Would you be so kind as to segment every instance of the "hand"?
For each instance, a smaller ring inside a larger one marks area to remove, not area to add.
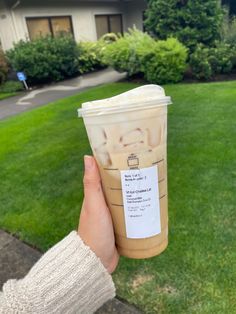
[[[118,263],[119,255],[115,246],[115,241],[113,227],[110,212],[106,204],[102,189],[100,174],[95,159],[90,156],[84,156],[85,171],[84,178],[84,199],[81,211],[78,233],[86,245],[88,245],[91,249],[99,258],[109,273],[112,273],[115,269]]]

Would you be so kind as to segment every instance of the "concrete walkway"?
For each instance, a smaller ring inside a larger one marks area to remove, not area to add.
[[[10,279],[17,279],[21,278],[26,275],[29,270],[37,260],[41,257],[42,253],[34,249],[5,232],[0,229],[0,291],[2,288],[3,283]],[[97,311],[96,314],[120,314],[118,313],[127,314],[143,314],[139,310],[132,306],[124,303],[116,298],[108,302]]]
[[[5,118],[25,111],[30,110],[35,107],[41,106],[49,103],[50,102],[76,94],[91,87],[92,87],[107,83],[116,82],[125,78],[126,74],[124,73],[119,73],[112,69],[108,68],[103,70],[83,75],[75,78],[49,85],[49,86],[41,88],[27,92],[20,93],[19,95],[0,101],[0,120]]]

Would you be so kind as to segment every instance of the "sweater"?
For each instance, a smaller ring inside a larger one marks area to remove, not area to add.
[[[3,314],[31,314],[76,313],[81,313],[86,314],[93,313],[104,303],[115,296],[115,288],[111,276],[107,271],[97,256],[92,252],[90,248],[83,243],[77,232],[73,231],[66,237],[45,253],[24,278],[19,280],[9,280],[4,284],[2,293],[0,291],[0,313]]]

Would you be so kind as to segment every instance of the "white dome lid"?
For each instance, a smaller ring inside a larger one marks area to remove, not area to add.
[[[78,110],[79,116],[96,115],[106,114],[110,113],[130,110],[134,110],[141,106],[156,105],[161,106],[171,104],[171,100],[170,97],[166,96],[163,88],[158,85],[151,84],[135,88],[129,91],[123,93],[119,95],[104,99],[87,102],[82,104],[82,108]]]

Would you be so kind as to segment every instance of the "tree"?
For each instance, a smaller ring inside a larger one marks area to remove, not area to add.
[[[146,13],[146,17],[145,26],[148,32],[161,39],[165,39],[169,37],[175,37],[177,38],[192,51],[196,46],[198,42],[210,46],[214,45],[214,41],[220,38],[220,31],[222,23],[223,14],[223,10],[220,5],[218,0],[147,0],[148,6]]]

